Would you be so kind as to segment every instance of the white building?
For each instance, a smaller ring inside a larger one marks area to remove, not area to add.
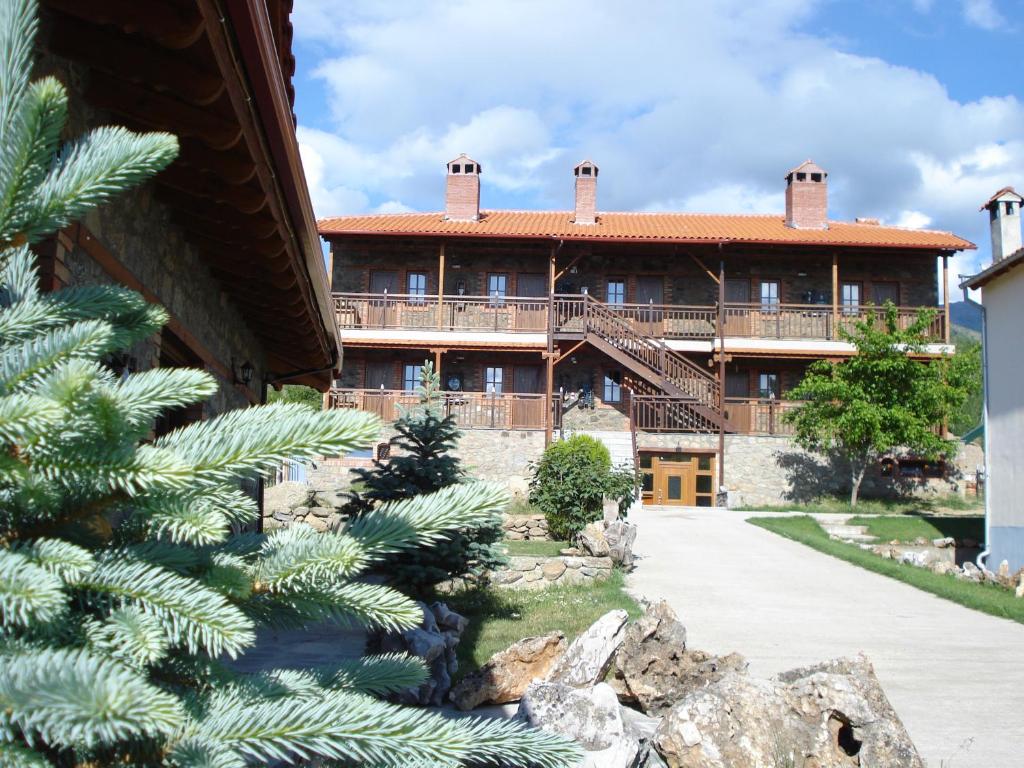
[[[986,501],[986,564],[993,570],[1004,560],[1008,561],[1012,572],[1024,566],[1024,385],[1024,250],[1021,240],[1021,205],[1024,199],[1011,188],[1003,188],[981,207],[989,211],[991,221],[993,264],[964,283],[964,287],[982,290],[984,348],[985,352],[985,451],[987,468]]]

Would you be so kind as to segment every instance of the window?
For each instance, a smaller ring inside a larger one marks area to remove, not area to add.
[[[777,312],[779,303],[779,290],[780,286],[778,281],[762,281],[760,285],[760,293],[761,309],[765,312]]]
[[[453,164],[452,167],[452,172],[453,174],[457,174],[461,172],[461,165],[459,164]]]
[[[403,368],[403,390],[407,392],[415,391],[420,384],[420,380],[423,366],[420,364],[405,364]]]
[[[624,280],[617,278],[608,280],[606,290],[606,300],[609,305],[620,305],[625,303],[626,285]]]
[[[501,394],[503,382],[503,368],[499,367],[485,367],[485,388],[487,393],[492,394]]]
[[[759,375],[759,397],[763,399],[779,398],[780,394],[780,384],[778,372],[761,372]]]
[[[507,288],[508,278],[507,274],[501,273],[493,273],[488,275],[488,295],[491,299],[491,306],[498,306],[504,305],[504,299],[507,295]]]
[[[427,281],[427,274],[419,272],[409,272],[407,275],[407,293],[412,297],[409,302],[414,303],[422,304],[425,300]]]
[[[622,401],[621,388],[621,371],[615,370],[605,371],[602,398],[605,403],[618,403]]]
[[[859,313],[861,302],[861,287],[860,283],[843,283],[841,291],[842,305],[844,314],[855,315]]]

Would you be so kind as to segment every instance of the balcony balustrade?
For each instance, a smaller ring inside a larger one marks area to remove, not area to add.
[[[452,415],[459,427],[469,429],[492,429],[513,430],[544,429],[546,425],[547,400],[544,394],[464,392],[440,392],[436,405],[445,416]],[[392,422],[398,419],[402,410],[417,407],[420,403],[419,396],[414,392],[401,390],[332,388],[328,393],[327,408],[352,408],[376,414],[385,422]],[[556,394],[553,399],[553,430],[561,427],[561,397]]]
[[[479,332],[547,333],[548,299],[544,297],[452,296],[441,297],[403,294],[336,293],[333,298],[339,328],[365,330],[417,330]],[[834,313],[831,305],[811,304],[744,304],[728,303],[724,313],[724,336],[735,338],[802,340],[841,340],[839,329],[851,330],[856,322],[866,319],[870,315],[883,316],[885,308],[871,306],[841,307]],[[662,339],[711,341],[718,336],[716,307],[661,304],[605,304],[603,307],[630,323],[640,333]],[[579,295],[555,295],[552,302],[555,333],[570,334],[582,332],[585,298]],[[943,342],[945,330],[943,314],[937,311],[926,332],[930,341]],[[905,328],[915,321],[921,307],[898,307],[898,326]]]

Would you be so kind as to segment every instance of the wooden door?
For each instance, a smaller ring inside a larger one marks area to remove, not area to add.
[[[538,428],[544,425],[545,398],[540,397],[526,398],[516,397],[521,394],[538,394],[541,390],[541,382],[542,370],[540,365],[532,366],[515,366],[513,370],[512,419],[512,427],[529,428]]]
[[[726,278],[724,295],[726,307],[724,335],[745,337],[751,335],[751,319],[752,311],[750,307],[751,293],[751,287],[750,280],[746,278]],[[739,305],[730,309],[728,305]]]
[[[639,332],[658,337],[663,336],[663,313],[660,306],[664,303],[664,278],[660,276],[652,276],[642,275],[637,278],[636,300],[638,304],[647,305],[649,309],[640,309],[638,314],[639,318],[638,327]]]
[[[374,270],[370,274],[370,293],[374,295],[370,300],[367,312],[368,316],[368,322],[371,327],[392,327],[397,325],[398,311],[393,297],[398,291],[398,272]],[[389,298],[377,297],[386,293]]]
[[[884,306],[886,302],[892,302],[894,305],[899,306],[899,287],[898,283],[892,282],[877,282],[872,284],[872,300],[875,305],[879,307]]]
[[[657,470],[655,478],[655,498],[661,500],[655,503],[671,506],[693,506],[695,502],[694,481],[694,468],[691,461],[658,461]]]
[[[516,296],[523,298],[535,298],[536,302],[517,302],[517,314],[515,324],[515,330],[526,330],[541,331],[546,330],[547,308],[546,298],[548,293],[547,277],[543,274],[523,273],[516,276]]]
[[[642,503],[646,505],[690,506],[713,507],[715,503],[714,482],[716,467],[716,456],[706,453],[684,453],[653,455],[641,454],[640,462],[643,484]]]
[[[394,395],[389,391],[394,364],[386,362],[368,362],[366,366],[365,381],[365,387],[367,391],[364,395],[364,410],[374,413],[383,419],[389,421],[394,418]]]
[[[734,426],[737,432],[742,434],[748,432],[751,422],[751,415],[749,375],[746,370],[740,371],[726,371],[726,388],[725,395],[727,399],[726,406],[727,417]]]

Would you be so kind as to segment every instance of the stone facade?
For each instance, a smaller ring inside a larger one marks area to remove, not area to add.
[[[729,492],[729,506],[775,505],[809,500],[823,495],[849,492],[849,473],[846,467],[832,465],[819,456],[807,452],[795,445],[791,438],[778,436],[725,435],[725,485]],[[861,497],[890,497],[898,494],[939,495],[963,492],[965,478],[973,475],[976,466],[982,462],[980,451],[976,446],[960,444],[947,478],[915,480],[884,478],[878,467],[866,475],[861,491]],[[642,434],[638,434],[638,447],[641,452],[652,449],[679,452],[697,449],[717,449],[718,435]]]
[[[523,589],[542,589],[552,585],[567,585],[580,584],[597,579],[607,578],[612,573],[613,563],[611,557],[588,557],[574,556],[540,557],[518,556],[509,558],[508,568],[490,573],[491,584],[500,588]]]
[[[505,515],[503,522],[506,538],[510,540],[551,540],[546,519],[544,515],[540,513],[521,515]]]
[[[77,241],[65,255],[62,277],[72,284],[118,284],[108,265],[100,264],[90,252],[105,251],[164,307],[179,327],[188,333],[220,366],[202,366],[219,380],[220,389],[204,406],[204,417],[249,404],[249,398],[233,384],[230,371],[248,361],[254,368],[253,387],[258,388],[266,369],[264,350],[236,306],[232,304],[181,229],[173,222],[169,208],[155,195],[152,183],[137,188],[86,214],[81,222],[87,231],[89,250]],[[34,75],[53,74],[67,86],[69,97],[68,134],[75,136],[93,127],[119,122],[85,102],[80,95],[86,84],[83,68],[42,51]],[[155,336],[129,352],[131,370],[145,370],[159,365],[161,336]]]

